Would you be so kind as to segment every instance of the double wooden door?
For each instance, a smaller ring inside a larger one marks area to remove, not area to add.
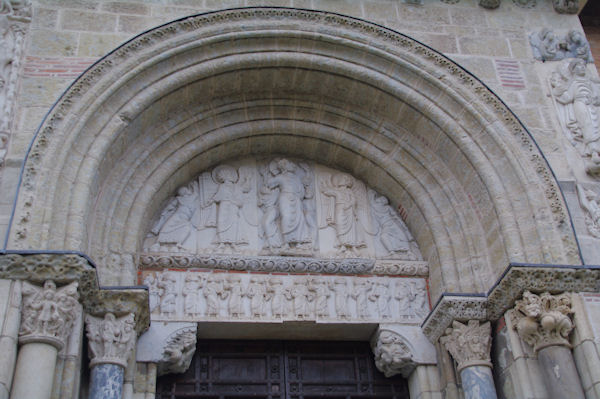
[[[371,350],[368,344],[363,342],[259,341],[211,341],[198,341],[196,352],[191,365],[186,373],[159,377],[156,398],[163,399],[201,398],[206,399],[267,399],[382,398],[409,399],[407,381],[401,377],[385,378],[375,367]]]

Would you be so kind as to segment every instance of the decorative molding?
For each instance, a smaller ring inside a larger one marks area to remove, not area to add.
[[[427,277],[429,270],[427,262],[418,261],[358,259],[329,259],[277,256],[247,256],[172,254],[163,253],[143,253],[138,255],[139,263],[142,269],[171,268],[197,268],[250,271],[297,273],[358,274],[366,274],[404,276]]]
[[[417,278],[362,277],[329,276],[233,273],[190,271],[186,272],[170,271],[159,272],[145,271],[142,275],[150,293],[150,306],[153,321],[243,321],[280,322],[289,320],[353,322],[364,322],[370,320],[374,322],[419,323],[429,311],[425,280]]]
[[[96,317],[89,315],[85,317],[88,342],[92,358],[90,362],[90,367],[101,364],[114,364],[126,368],[136,340],[136,335],[134,318],[134,314],[131,313],[118,318],[112,313],[107,313],[102,317]]]
[[[457,369],[458,372],[467,367],[476,366],[485,366],[492,367],[490,356],[491,342],[491,325],[489,321],[481,324],[478,320],[469,320],[466,325],[457,321],[453,321],[452,328],[447,329],[444,336],[440,337],[440,342],[444,345],[458,364]]]
[[[173,373],[184,373],[189,367],[196,349],[197,336],[196,333],[196,328],[189,327],[178,330],[167,338],[162,359],[158,364],[158,376]]]
[[[529,40],[533,53],[535,59],[542,61],[557,61],[565,59],[576,58],[582,59],[584,62],[593,63],[593,58],[589,44],[586,39],[584,33],[578,30],[571,30],[560,37],[551,29],[545,28],[538,32],[534,32],[529,35]]]
[[[503,316],[504,312],[514,306],[515,301],[521,297],[524,291],[557,293],[566,292],[597,292],[600,288],[600,267],[594,266],[579,267],[573,266],[539,267],[512,265],[488,295],[487,309],[489,320],[496,320]]]
[[[387,48],[407,54],[417,64],[436,76],[444,76],[446,84],[462,87],[473,97],[470,101],[479,101],[502,125],[505,130],[511,133],[523,152],[521,159],[531,165],[531,170],[537,172],[541,190],[545,195],[553,216],[553,226],[560,235],[568,260],[578,259],[578,251],[564,202],[547,163],[543,158],[526,129],[504,103],[483,84],[447,57],[399,33],[359,20],[334,14],[296,9],[274,8],[247,8],[222,11],[183,18],[145,33],[131,40],[96,63],[69,88],[48,114],[33,142],[25,164],[18,203],[15,212],[15,223],[11,226],[10,243],[18,248],[28,247],[28,228],[31,221],[24,216],[32,209],[43,209],[41,195],[36,195],[43,190],[42,177],[45,163],[49,161],[48,151],[58,132],[66,132],[63,125],[68,114],[78,114],[72,107],[80,106],[83,95],[92,95],[99,90],[101,81],[110,81],[109,77],[119,73],[118,68],[135,59],[143,60],[143,54],[156,54],[150,48],[171,42],[174,37],[199,36],[216,25],[228,25],[250,21],[257,23],[285,22],[287,26],[303,26],[310,22],[311,26],[323,26],[327,29],[351,31],[356,35],[369,36],[366,40],[382,43]]]
[[[529,265],[511,264],[503,275],[487,295],[483,294],[470,295],[460,294],[453,295],[449,294],[442,296],[422,325],[423,332],[434,344],[454,320],[462,321],[475,320],[497,320],[503,316],[506,311],[514,306],[516,300],[520,299],[525,291],[558,293],[567,292],[597,292],[600,288],[600,266],[569,266]]]
[[[73,282],[58,289],[53,280],[46,280],[41,288],[24,281],[22,288],[22,295],[23,299],[21,319],[19,334],[19,343],[24,344],[31,342],[43,342],[55,346],[60,350],[64,345],[78,313],[78,303],[77,282]]]
[[[570,317],[573,313],[571,306],[571,295],[566,293],[555,295],[545,292],[539,295],[533,294],[528,291],[524,291],[522,300],[517,300],[514,309],[510,314],[513,320],[513,324],[519,335],[523,340],[533,347],[536,352],[546,347],[555,345],[571,347],[568,337],[574,326]]]
[[[371,344],[375,359],[375,365],[386,377],[390,377],[399,374],[406,378],[410,375],[416,366],[410,348],[407,344],[402,336],[395,332],[390,330],[380,329],[371,340]]]
[[[462,321],[475,320],[487,320],[487,299],[483,296],[463,296],[446,295],[442,297],[423,324],[422,327],[424,333],[432,343],[436,343],[439,338],[443,335],[448,327],[456,320]]]

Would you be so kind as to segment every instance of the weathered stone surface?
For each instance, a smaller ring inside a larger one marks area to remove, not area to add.
[[[113,364],[99,364],[92,368],[91,375],[91,379],[89,395],[89,399],[121,399],[123,387],[124,371],[123,367]]]

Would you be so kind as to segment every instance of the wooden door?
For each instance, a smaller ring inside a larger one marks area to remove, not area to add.
[[[371,350],[368,344],[363,342],[259,341],[211,341],[198,341],[196,353],[187,373],[160,377],[157,384],[157,398],[164,399],[198,398],[211,399],[230,399],[262,398],[269,399],[382,398],[409,399],[406,379],[401,377],[385,378],[375,367]]]

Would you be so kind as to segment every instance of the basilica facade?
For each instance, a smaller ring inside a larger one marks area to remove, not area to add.
[[[309,398],[600,398],[600,83],[591,48],[578,16],[586,5],[583,0],[101,0],[3,0],[0,11],[0,398]]]

